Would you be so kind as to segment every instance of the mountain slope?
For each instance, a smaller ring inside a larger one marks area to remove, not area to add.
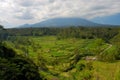
[[[52,18],[54,19],[49,19],[44,21],[33,24],[29,25],[31,24],[27,24],[20,26],[23,27],[63,27],[76,26],[94,26],[92,27],[96,26],[100,26],[100,24],[94,23],[90,21],[84,19],[78,18]]]

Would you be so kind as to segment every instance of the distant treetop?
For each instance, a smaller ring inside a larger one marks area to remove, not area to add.
[[[4,28],[1,24],[0,27],[0,29],[3,29]]]

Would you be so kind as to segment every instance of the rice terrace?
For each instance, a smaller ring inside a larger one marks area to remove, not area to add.
[[[120,8],[119,10],[120,4],[120,0],[105,0],[107,1],[101,0],[74,0],[76,1],[68,0],[43,0],[45,1],[39,0],[18,0],[20,1],[14,0],[9,1],[7,0],[0,0],[0,58],[0,80],[120,80]]]

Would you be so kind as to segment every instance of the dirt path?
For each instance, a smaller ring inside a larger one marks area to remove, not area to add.
[[[107,48],[103,51],[99,54],[101,55],[106,51],[112,47],[112,46],[113,45],[109,44],[108,48]]]
[[[112,47],[112,45],[111,44],[107,44],[110,45],[99,54],[100,55],[101,55],[106,51]],[[92,58],[93,62],[95,60],[97,60],[97,56],[96,56]]]

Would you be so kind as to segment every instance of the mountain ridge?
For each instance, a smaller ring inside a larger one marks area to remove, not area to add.
[[[46,20],[33,24],[25,24],[18,27],[23,28],[36,27],[63,27],[76,26],[76,27],[79,26],[83,26],[87,27],[85,26],[90,27],[101,26],[102,24],[95,23],[91,21],[85,19],[79,18],[54,18]]]

